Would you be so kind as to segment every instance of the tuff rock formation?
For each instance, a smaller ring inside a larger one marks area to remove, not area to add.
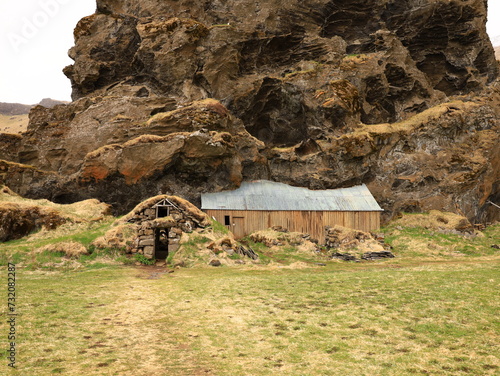
[[[75,63],[63,70],[72,82],[74,102],[49,109],[39,106],[31,110],[29,130],[19,138],[4,135],[0,137],[0,180],[21,194],[68,202],[93,197],[113,204],[115,212],[126,212],[141,200],[160,193],[178,195],[197,203],[201,192],[236,188],[244,180],[263,178],[311,188],[337,188],[366,182],[390,218],[395,212],[437,209],[464,213],[472,221],[498,220],[500,213],[486,201],[500,202],[499,184],[500,158],[499,136],[500,86],[494,51],[485,30],[487,0],[268,0],[262,3],[248,0],[166,0],[98,0],[96,13],[81,20],[75,28],[75,45],[69,52]]]

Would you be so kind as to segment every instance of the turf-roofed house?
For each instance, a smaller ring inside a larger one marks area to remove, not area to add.
[[[202,210],[230,229],[237,239],[257,231],[277,226],[285,228],[290,231],[302,232],[309,234],[323,243],[325,239],[325,227],[337,225],[369,232],[380,228],[380,215],[383,211],[365,184],[349,188],[322,190],[312,190],[264,180],[249,182],[244,182],[237,190],[203,194],[201,198],[202,202]]]

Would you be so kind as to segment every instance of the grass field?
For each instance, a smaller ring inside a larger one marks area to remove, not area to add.
[[[23,132],[27,130],[29,120],[28,118],[28,114],[22,115],[8,115],[0,114],[0,132],[9,133],[15,133],[15,134]]]
[[[496,260],[469,259],[460,261],[444,260],[403,265],[394,260],[368,263],[330,263],[326,267],[304,268],[259,266],[235,268],[212,268],[178,269],[173,274],[159,268],[106,266],[98,264],[79,271],[17,271],[17,370],[9,370],[4,355],[0,369],[14,375],[192,375],[494,375],[500,374],[500,339],[499,308],[500,263]],[[5,349],[7,328],[3,318],[1,331]],[[1,307],[6,315],[6,301]]]

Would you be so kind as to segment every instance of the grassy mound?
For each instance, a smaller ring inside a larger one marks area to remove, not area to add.
[[[33,200],[24,198],[16,194],[6,187],[0,187],[0,265],[6,265],[9,261],[31,268],[50,268],[59,263],[66,263],[68,258],[80,258],[93,251],[92,241],[105,233],[115,219],[109,215],[109,205],[102,203],[97,200],[88,200],[68,205],[56,204],[47,200]]]
[[[492,225],[481,232],[473,229],[466,218],[455,214],[436,211],[432,211],[427,214],[404,214],[398,219],[392,222],[381,231],[385,234],[385,241],[393,247],[394,253],[405,258],[434,258],[483,257],[494,257],[500,254],[497,248],[500,242],[500,224]]]

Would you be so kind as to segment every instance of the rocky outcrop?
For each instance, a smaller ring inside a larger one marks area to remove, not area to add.
[[[271,165],[272,179],[295,185],[311,185],[315,188],[325,188],[337,182],[347,185],[366,183],[383,208],[386,216],[401,211],[411,212],[426,211],[437,208],[449,211],[461,210],[472,218],[480,218],[487,210],[486,200],[496,191],[499,178],[499,158],[498,116],[489,105],[482,102],[466,102],[457,100],[439,105],[405,121],[389,124],[365,125],[343,136],[316,141],[316,148],[307,154],[303,152],[307,145],[284,149],[270,149],[268,159]]]
[[[0,185],[5,185],[11,187],[17,193],[23,196],[28,196],[43,197],[49,192],[57,189],[57,183],[60,179],[59,175],[53,172],[45,171],[36,168],[32,166],[6,161],[0,159]]]
[[[329,258],[347,261],[374,260],[390,258],[394,258],[396,256],[389,250],[391,247],[385,243],[383,238],[373,234],[336,225],[332,227],[327,226],[325,229],[326,237],[325,242],[326,254]]]
[[[389,217],[401,210],[412,211],[435,209],[461,211],[476,221],[497,220],[500,214],[485,202],[499,200],[498,175],[500,161],[498,140],[500,95],[497,78],[498,64],[485,30],[486,6],[485,0],[321,0],[256,2],[248,0],[211,1],[97,0],[97,13],[81,20],[75,29],[75,45],[69,52],[75,63],[63,71],[72,81],[74,102],[49,109],[38,105],[31,110],[29,128],[21,140],[0,138],[0,158],[26,166],[27,179],[7,173],[1,179],[20,193],[66,202],[95,197],[113,204],[116,212],[125,213],[140,201],[157,193],[177,194],[197,203],[202,192],[236,188],[244,180],[263,178],[311,188],[325,189],[367,183]],[[38,179],[30,179],[36,169]]]

